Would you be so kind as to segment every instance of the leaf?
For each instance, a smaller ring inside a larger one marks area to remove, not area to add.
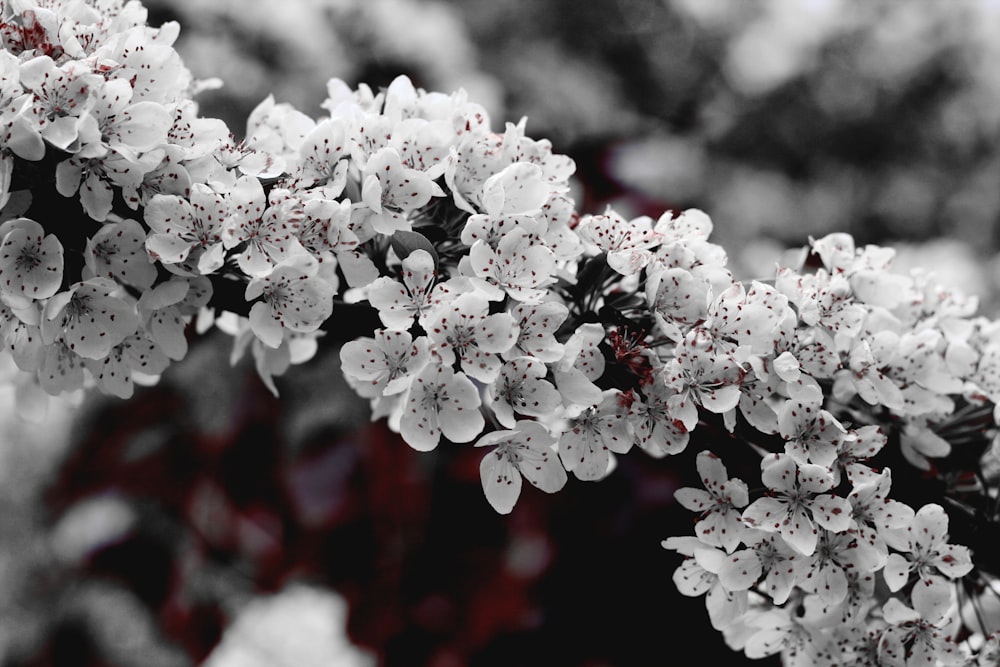
[[[416,250],[424,250],[430,254],[434,262],[434,267],[436,271],[439,265],[439,257],[433,244],[424,236],[417,232],[402,230],[398,230],[391,235],[390,242],[393,250],[400,260],[406,259],[410,254]]]

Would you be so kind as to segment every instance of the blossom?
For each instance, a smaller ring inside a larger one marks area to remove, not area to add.
[[[685,269],[676,267],[652,272],[646,282],[646,297],[659,327],[671,340],[680,341],[689,330],[706,318],[710,286],[708,282]]]
[[[92,275],[115,279],[122,283],[141,289],[149,288],[156,279],[156,269],[146,251],[146,233],[136,220],[126,219],[121,221],[106,224],[89,239],[85,250],[84,257],[87,268]]]
[[[63,247],[56,235],[46,234],[41,224],[26,218],[19,218],[0,225],[0,234],[3,240],[0,246],[0,293],[18,298],[43,299],[53,296],[60,287],[63,277]]]
[[[469,251],[469,266],[473,275],[485,279],[491,288],[504,290],[495,296],[502,298],[504,292],[512,298],[524,302],[538,303],[547,295],[543,287],[550,282],[555,269],[555,259],[552,251],[542,245],[534,244],[523,229],[516,229],[503,236],[494,251],[485,240],[477,240]]]
[[[517,333],[513,319],[508,313],[489,314],[489,304],[485,296],[473,292],[460,295],[448,304],[443,304],[435,310],[426,327],[428,336],[447,361],[457,358],[460,362],[463,371],[472,377],[483,382],[493,382],[498,376],[501,365],[499,354],[509,351],[517,339]]]
[[[360,381],[370,383],[372,395],[390,395],[404,391],[408,388],[413,376],[421,370],[430,360],[430,354],[426,337],[413,338],[408,332],[380,329],[375,331],[375,338],[362,337],[344,344],[340,352],[341,364],[345,374]]]
[[[207,185],[193,184],[188,198],[166,194],[155,194],[145,207],[145,220],[151,232],[145,242],[151,257],[165,264],[174,264],[186,261],[193,252],[199,272],[203,274],[211,273],[221,267],[224,260],[223,227],[229,215],[229,206],[226,200]]]
[[[93,130],[97,131],[96,125],[88,113],[94,102],[94,95],[104,83],[103,79],[80,62],[73,60],[58,66],[48,55],[39,55],[22,64],[20,68],[20,80],[25,89],[33,93],[33,107],[31,111],[34,122],[45,141],[57,148],[71,152],[79,148],[80,133],[88,118],[93,124]]]
[[[410,446],[419,451],[428,451],[436,447],[442,435],[454,442],[470,442],[482,431],[485,421],[478,408],[481,402],[478,391],[466,375],[455,371],[441,363],[432,360],[413,380],[406,395],[400,420],[400,434]]]
[[[397,150],[387,146],[373,154],[366,163],[362,183],[362,200],[373,213],[369,221],[378,233],[390,234],[397,230],[409,230],[411,226],[406,216],[408,212],[421,207],[428,203],[432,197],[443,195],[439,187],[423,172],[404,166]]]
[[[564,353],[564,348],[553,336],[569,315],[569,309],[563,304],[556,302],[545,302],[538,304],[516,303],[510,311],[518,330],[518,337],[514,347],[516,351],[548,363],[558,361]]]
[[[184,303],[190,300],[196,308],[206,303],[211,293],[210,286],[204,290],[199,290],[198,280],[207,282],[208,278],[192,279],[177,277],[160,283],[143,293],[136,305],[146,334],[167,357],[174,360],[181,360],[186,356],[188,345],[185,330],[189,319],[184,312]]]
[[[552,368],[554,378],[566,405],[590,406],[599,403],[602,398],[601,391],[594,383],[605,371],[605,359],[598,345],[606,337],[602,324],[588,323],[579,326],[568,339],[564,347],[564,354]]]
[[[264,190],[258,179],[250,176],[241,176],[229,193],[229,214],[223,225],[223,244],[226,249],[233,249],[246,244],[245,248],[236,256],[239,266],[246,274],[256,278],[266,275],[275,264],[304,250],[295,235],[300,219],[300,212],[295,210],[297,202],[288,196],[287,191],[272,190],[269,197],[265,197]]]
[[[334,288],[316,273],[315,263],[292,259],[275,267],[271,273],[251,280],[245,289],[245,298],[250,301],[260,298],[251,308],[249,317],[252,331],[269,347],[278,347],[286,330],[304,333],[315,331],[332,313]]]
[[[494,431],[483,436],[475,443],[477,447],[495,446],[493,450],[483,457],[480,467],[480,475],[485,495],[491,506],[500,514],[507,514],[511,512],[520,494],[522,476],[535,486],[548,493],[553,493],[561,489],[567,481],[566,472],[560,464],[553,447],[555,440],[544,426],[535,421],[518,421],[512,429]]]
[[[559,442],[559,455],[566,470],[573,472],[578,479],[589,481],[599,480],[608,474],[614,454],[626,454],[635,442],[616,391],[609,390],[598,404],[585,408],[568,421],[566,430],[561,434]]]
[[[431,295],[436,273],[433,259],[427,251],[419,249],[409,254],[402,262],[401,282],[385,276],[376,279],[369,287],[367,291],[368,300],[378,311],[380,319],[386,327],[396,330],[404,330],[411,326],[415,317],[419,318],[434,305]]]
[[[541,360],[530,357],[517,357],[506,362],[501,368],[497,379],[487,387],[486,395],[491,408],[500,424],[511,429],[516,421],[513,413],[529,416],[539,417],[553,414],[561,405],[561,396],[552,384],[544,379],[549,370]]]
[[[907,583],[910,573],[915,571],[919,579],[914,596],[924,593],[927,598],[927,613],[945,611],[951,597],[940,591],[947,590],[944,578],[955,579],[967,574],[973,567],[968,547],[948,544],[948,517],[941,505],[930,503],[920,508],[904,531],[900,529],[898,533],[887,531],[885,536],[890,546],[900,552],[889,554],[883,573],[885,580],[891,591],[897,591]]]
[[[721,631],[737,622],[746,613],[748,606],[748,590],[730,590],[725,587],[719,574],[725,561],[725,553],[715,548],[709,547],[695,538],[678,538],[674,537],[663,541],[662,545],[666,548],[678,551],[687,557],[673,574],[673,580],[680,594],[690,597],[706,595],[706,606],[712,626]]]
[[[936,665],[955,666],[963,664],[965,658],[946,629],[939,608],[929,606],[918,598],[914,599],[914,608],[908,607],[898,599],[890,598],[882,607],[883,615],[889,625],[882,634],[878,648],[880,664],[890,667],[914,667],[918,665]]]
[[[71,286],[69,290],[57,294],[49,299],[41,320],[41,331],[43,339],[47,344],[58,341],[63,342],[72,353],[84,358],[101,359],[107,356],[111,349],[137,330],[138,318],[134,307],[116,295],[120,288],[115,282],[104,278],[92,278]]]
[[[83,359],[77,354],[65,343],[61,341],[57,341],[45,346],[42,361],[37,371],[37,377],[39,384],[46,393],[55,396],[81,389],[85,380]]]
[[[813,463],[830,468],[836,459],[840,445],[846,434],[846,429],[829,411],[822,409],[820,403],[809,400],[791,400],[786,402],[778,413],[779,432],[785,440],[785,452],[793,457],[799,463]]]
[[[607,253],[608,266],[621,274],[628,275],[636,273],[648,264],[652,256],[650,250],[661,241],[661,237],[652,229],[652,220],[644,216],[629,221],[610,209],[604,215],[588,216],[581,220],[579,231],[581,238],[595,245],[603,252]]]
[[[107,357],[98,360],[84,359],[83,364],[102,391],[124,399],[132,397],[134,389],[133,375],[156,376],[163,372],[169,364],[169,359],[151,340],[139,334],[132,334],[120,344],[111,349]]]
[[[807,557],[814,553],[818,538],[818,527],[837,532],[847,530],[851,523],[850,506],[846,500],[828,493],[833,487],[832,476],[826,468],[812,464],[798,465],[793,458],[785,454],[770,454],[761,461],[762,480],[766,486],[774,492],[773,497],[763,497],[756,500],[743,511],[743,520],[747,525],[771,532],[777,532],[793,547]]]
[[[700,517],[695,527],[696,534],[706,544],[724,548],[727,553],[732,553],[740,542],[745,527],[738,509],[744,507],[749,503],[748,489],[746,483],[739,479],[729,478],[725,466],[715,454],[707,450],[699,453],[697,457],[697,469],[705,489],[686,487],[677,490],[674,495],[675,500],[686,509],[699,513]]]
[[[665,373],[667,386],[676,392],[668,401],[671,413],[689,431],[694,429],[698,419],[696,406],[700,405],[711,412],[724,413],[736,407],[740,399],[740,385],[744,372],[730,355],[717,352],[715,341],[707,331],[699,328],[689,332],[677,347],[676,356],[668,362]]]
[[[303,139],[299,149],[299,156],[293,174],[296,189],[323,186],[326,195],[334,197],[340,195],[347,180],[348,161],[342,158],[347,158],[346,120],[329,118],[319,123]]]
[[[634,392],[631,397],[628,412],[629,421],[633,425],[637,444],[649,454],[658,457],[668,454],[676,454],[684,450],[690,439],[690,429],[675,415],[676,393],[658,378],[641,387],[641,397]]]
[[[858,538],[866,543],[880,555],[882,566],[889,553],[884,536],[891,531],[905,529],[914,519],[914,510],[907,505],[888,497],[891,485],[891,470],[886,469],[877,474],[872,473],[871,477],[862,484],[856,483],[847,498],[852,508],[852,517]]]

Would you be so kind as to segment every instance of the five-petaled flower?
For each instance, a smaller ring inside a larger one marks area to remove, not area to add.
[[[548,493],[556,492],[564,486],[567,480],[565,469],[560,465],[554,448],[555,440],[544,426],[535,421],[520,421],[510,430],[497,430],[483,436],[476,443],[477,447],[492,446],[496,447],[483,458],[480,467],[481,480],[487,500],[498,513],[507,514],[511,512],[520,494],[522,476],[535,486]]]

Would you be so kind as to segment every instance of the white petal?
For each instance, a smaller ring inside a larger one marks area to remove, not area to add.
[[[267,346],[273,348],[277,348],[281,343],[284,334],[284,330],[281,324],[274,318],[270,308],[265,302],[258,302],[253,305],[249,314],[249,318],[251,329],[257,337]]]
[[[507,514],[511,512],[519,496],[522,484],[521,475],[508,459],[497,450],[493,450],[486,454],[481,462],[480,469],[481,482],[487,499],[492,507],[500,514]]]

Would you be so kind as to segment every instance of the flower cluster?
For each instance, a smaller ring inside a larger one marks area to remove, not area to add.
[[[990,444],[1000,413],[1000,326],[975,314],[976,302],[938,286],[930,276],[891,273],[892,251],[832,233],[784,256],[770,280],[739,281],[729,272],[725,250],[709,240],[713,222],[699,209],[629,220],[612,209],[582,216],[570,196],[574,162],[526,134],[525,120],[495,132],[485,109],[460,91],[449,95],[421,90],[401,76],[381,91],[331,80],[319,119],[269,97],[250,114],[247,139],[237,143],[221,121],[201,118],[192,97],[199,89],[171,46],[178,26],[149,27],[139,2],[0,3],[3,132],[0,142],[0,330],[25,402],[93,387],[124,398],[187,354],[188,336],[215,326],[234,336],[234,359],[250,350],[262,379],[276,393],[274,377],[312,356],[325,329],[347,340],[340,354],[346,380],[412,448],[429,452],[445,441],[482,447],[481,482],[488,503],[501,514],[514,511],[524,480],[547,493],[557,492],[569,479],[601,480],[633,446],[656,458],[681,453],[705,423],[759,453],[763,493],[728,475],[719,455],[703,451],[697,464],[705,489],[681,489],[676,501],[699,514],[694,536],[669,538],[664,545],[686,556],[674,579],[684,594],[705,596],[712,624],[751,658],[781,651],[787,664],[958,664],[974,656],[970,641],[958,645],[955,582],[974,571],[972,551],[948,542],[948,516],[936,502],[914,509],[890,497],[892,472],[871,462],[892,441],[915,467],[932,473],[955,444]],[[949,486],[989,496],[986,480],[958,477]],[[366,308],[377,324],[359,332],[351,319]],[[985,625],[975,639],[990,648]]]

